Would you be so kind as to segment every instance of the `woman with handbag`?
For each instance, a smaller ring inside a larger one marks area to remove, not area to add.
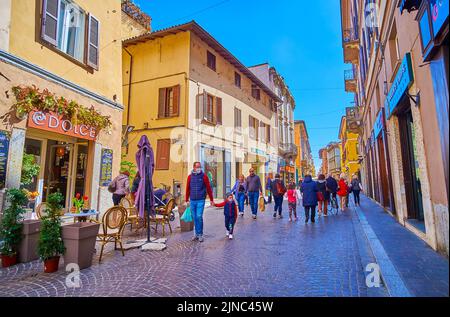
[[[356,206],[360,206],[360,193],[362,189],[362,186],[356,174],[354,174],[351,183],[351,187],[354,197],[355,204]]]
[[[320,174],[318,178],[317,187],[318,185],[318,190],[319,190],[317,194],[318,202],[318,213],[319,217],[323,214],[326,218],[328,215],[328,203],[330,198],[330,194],[328,190],[327,191],[326,180],[325,175],[321,174]]]

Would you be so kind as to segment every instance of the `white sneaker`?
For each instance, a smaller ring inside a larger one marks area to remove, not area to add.
[[[240,215],[238,216],[243,217],[244,215],[244,213],[242,212],[238,214]]]
[[[230,234],[229,231],[226,231],[226,236],[227,238]]]
[[[229,236],[229,240],[233,240],[233,235],[231,233]]]

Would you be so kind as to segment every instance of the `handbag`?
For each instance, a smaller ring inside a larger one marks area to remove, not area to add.
[[[180,219],[182,221],[188,223],[193,222],[192,212],[191,211],[190,207],[187,207]]]
[[[261,212],[265,212],[265,200],[263,196],[262,195],[259,199],[259,208]]]
[[[117,187],[115,180],[114,180],[109,184],[108,189],[108,190],[110,193],[114,193],[116,191]]]

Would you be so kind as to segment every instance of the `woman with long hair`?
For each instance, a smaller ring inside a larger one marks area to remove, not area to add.
[[[349,192],[349,188],[346,181],[346,176],[343,172],[340,176],[340,179],[338,183],[338,188],[339,188],[337,193],[340,198],[340,201],[341,211],[344,211],[344,207],[345,209],[347,205],[347,197]]]

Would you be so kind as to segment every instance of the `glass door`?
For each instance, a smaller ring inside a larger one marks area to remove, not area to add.
[[[73,175],[72,180],[71,188],[73,189],[70,194],[71,199],[69,202],[71,207],[72,203],[72,199],[78,193],[82,196],[88,195],[88,192],[86,188],[87,175],[88,153],[88,142],[84,143],[78,143],[75,145],[74,160],[72,175]]]

